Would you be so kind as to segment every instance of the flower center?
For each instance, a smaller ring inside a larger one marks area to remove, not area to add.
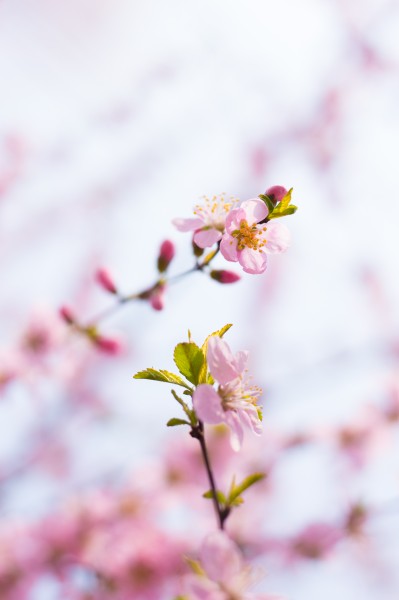
[[[225,195],[221,193],[221,195],[212,197],[212,199],[204,196],[204,205],[195,205],[194,214],[203,220],[205,224],[211,228],[215,228],[224,231],[226,216],[232,208],[237,202],[237,199],[233,197],[227,199]]]
[[[256,224],[249,225],[246,220],[242,220],[239,229],[234,230],[231,235],[237,240],[237,250],[242,250],[247,247],[253,250],[260,251],[267,243],[262,234],[266,231],[267,227],[258,228]]]

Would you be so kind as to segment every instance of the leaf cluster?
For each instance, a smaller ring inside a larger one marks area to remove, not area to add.
[[[264,479],[266,474],[260,473],[255,473],[245,478],[240,484],[236,484],[234,477],[227,495],[216,489],[215,495],[212,489],[203,494],[203,498],[213,499],[216,495],[216,499],[222,511],[228,513],[232,507],[240,506],[244,501],[242,494],[248,489],[256,483]]]
[[[291,203],[291,197],[293,189],[292,187],[282,199],[281,201],[276,204],[273,201],[268,195],[264,194],[259,195],[259,198],[264,201],[268,208],[269,212],[267,219],[268,220],[281,217],[290,215],[295,213],[298,207],[292,204]]]
[[[172,373],[166,370],[150,368],[140,371],[133,376],[136,379],[144,379],[177,385],[184,388],[183,395],[192,396],[196,386],[205,383],[213,385],[214,380],[209,372],[206,358],[208,341],[213,336],[217,336],[221,337],[229,330],[232,325],[228,324],[220,329],[210,334],[205,340],[201,347],[200,347],[191,340],[191,334],[189,331],[188,342],[183,342],[176,345],[173,356],[175,364],[180,374]],[[189,425],[194,427],[198,422],[195,412],[174,390],[170,390],[176,400],[182,407],[189,420],[178,418],[172,418],[167,422],[167,426],[171,427],[181,425]]]

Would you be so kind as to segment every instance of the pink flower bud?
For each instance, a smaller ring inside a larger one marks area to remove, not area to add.
[[[69,325],[71,325],[75,323],[75,317],[72,311],[69,307],[65,306],[62,306],[59,310],[59,314],[62,319]]]
[[[210,273],[211,278],[223,284],[229,284],[234,283],[240,280],[240,276],[237,274],[233,272],[226,270],[212,270]]]
[[[98,284],[105,290],[113,294],[117,294],[117,289],[111,276],[109,272],[105,268],[101,268],[96,271],[95,277]]]
[[[160,285],[156,286],[151,294],[149,299],[151,305],[153,309],[158,311],[163,310],[165,303],[164,297],[165,295],[165,285]]]
[[[287,194],[287,189],[282,186],[276,185],[271,187],[266,190],[265,194],[270,197],[272,201],[276,204],[281,201],[286,194]]]
[[[159,273],[166,271],[169,265],[173,259],[175,255],[175,247],[173,243],[169,240],[165,240],[161,245],[157,264]]]
[[[110,338],[99,335],[93,339],[94,344],[102,351],[109,354],[114,355],[118,354],[122,348],[120,341],[114,338]]]

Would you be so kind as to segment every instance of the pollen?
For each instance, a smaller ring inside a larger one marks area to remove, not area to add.
[[[260,251],[266,244],[266,240],[262,237],[262,233],[266,232],[266,227],[259,228],[255,225],[249,225],[246,220],[242,220],[240,224],[239,228],[232,232],[232,236],[237,239],[237,250],[241,251],[245,248],[250,248],[251,250]]]

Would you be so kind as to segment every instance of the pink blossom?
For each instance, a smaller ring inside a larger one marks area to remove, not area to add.
[[[197,205],[194,210],[195,218],[185,218],[187,219],[177,218],[172,221],[178,230],[183,232],[194,231],[193,242],[200,248],[209,247],[221,240],[225,229],[226,217],[231,209],[236,205],[237,200],[231,199],[227,200],[223,194],[219,196],[214,196],[211,200],[205,197],[205,202],[201,205]]]
[[[234,356],[226,342],[217,336],[213,336],[208,340],[207,351],[207,359],[210,372],[213,377],[219,384],[217,391],[209,384],[200,384],[196,389],[193,396],[193,404],[199,419],[206,423],[211,424],[225,423],[231,430],[231,444],[234,450],[240,450],[243,437],[244,427],[249,427],[254,433],[261,434],[260,410],[256,403],[261,391],[258,387],[249,385],[246,375],[246,368],[248,353],[241,351]]]
[[[314,523],[307,527],[292,540],[291,545],[291,549],[292,557],[299,556],[314,560],[323,558],[334,550],[337,544],[342,541],[345,535],[342,529],[336,526],[326,523]]]
[[[200,551],[200,564],[204,572],[203,575],[191,575],[186,577],[184,583],[184,593],[188,595],[190,600],[229,600],[233,598],[237,600],[272,600],[271,595],[247,593],[248,588],[254,583],[254,577],[250,568],[244,564],[241,554],[234,542],[223,531],[216,531],[205,538]]]
[[[273,220],[267,224],[263,222],[268,215],[268,209],[265,203],[259,199],[251,199],[241,203],[239,207],[230,211],[226,219],[226,231],[221,240],[220,249],[226,260],[240,263],[244,271],[253,274],[263,273],[267,266],[267,254],[283,252],[288,248],[290,237],[288,229],[282,224]]]
[[[158,284],[153,290],[149,297],[150,303],[153,309],[158,311],[163,310],[165,303],[165,296],[166,284]]]

